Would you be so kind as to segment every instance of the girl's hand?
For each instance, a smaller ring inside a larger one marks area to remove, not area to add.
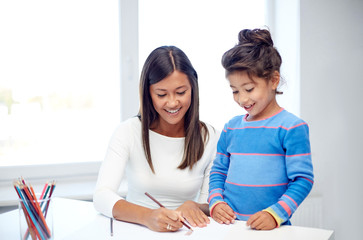
[[[175,231],[176,231],[184,226],[183,225],[181,221],[184,221],[184,219],[181,214],[181,213],[177,211],[164,208],[161,208],[157,209],[151,210],[150,214],[147,218],[145,225],[151,230],[160,232]]]
[[[199,204],[193,201],[185,201],[178,209],[177,207],[177,211],[180,211],[183,217],[189,222],[191,226],[196,227],[196,226],[200,227],[204,227],[208,225],[210,222],[209,218],[205,215],[203,211],[200,209]]]
[[[219,203],[214,207],[212,215],[213,214],[212,218],[216,221],[221,224],[225,223],[226,224],[234,223],[236,218],[236,215],[235,215],[233,210],[232,209],[228,204],[224,203]]]
[[[265,211],[261,211],[252,215],[248,220],[246,224],[252,228],[252,229],[261,230],[269,230],[273,229],[277,227],[277,224],[273,216],[267,212]]]

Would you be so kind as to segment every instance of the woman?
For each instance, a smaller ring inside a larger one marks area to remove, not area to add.
[[[112,136],[105,159],[101,167],[94,196],[94,203],[96,210],[107,216],[123,221],[141,224],[155,231],[176,231],[184,225],[180,222],[186,220],[193,226],[202,227],[209,223],[209,213],[207,201],[209,175],[211,164],[216,152],[216,145],[219,135],[210,125],[204,123],[199,120],[199,96],[197,74],[185,53],[175,46],[164,46],[156,49],[148,56],[142,70],[140,81],[140,110],[138,116],[127,120],[119,125]],[[121,198],[117,193],[124,172],[126,172],[128,181],[128,190],[126,199]],[[143,193],[149,193],[166,207],[160,208]]]

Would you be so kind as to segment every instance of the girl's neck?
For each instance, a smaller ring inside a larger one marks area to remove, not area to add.
[[[282,110],[282,109],[278,104],[276,101],[272,101],[270,105],[267,107],[263,113],[252,116],[248,114],[246,114],[245,120],[248,121],[258,121],[266,119],[271,117],[278,113],[278,112]]]

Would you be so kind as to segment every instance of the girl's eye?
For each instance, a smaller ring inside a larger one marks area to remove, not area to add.
[[[250,88],[252,89],[248,89],[245,91],[250,92],[255,88]]]
[[[158,97],[161,98],[167,95],[165,94],[157,94]]]
[[[237,94],[239,92],[237,91],[233,91],[233,94]]]
[[[186,92],[186,90],[182,92],[177,92],[178,95],[184,95]]]

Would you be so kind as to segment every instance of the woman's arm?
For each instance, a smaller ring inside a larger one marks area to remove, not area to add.
[[[176,210],[181,213],[182,217],[186,219],[193,227],[203,227],[208,226],[206,225],[210,223],[210,221],[206,213],[210,212],[209,211],[208,208],[208,204],[200,204],[190,200],[185,202]]]
[[[127,222],[137,223],[146,226],[150,229],[154,231],[162,232],[169,231],[176,231],[183,227],[181,221],[184,221],[180,213],[176,211],[164,208],[155,209],[151,209],[134,204],[122,199],[117,201],[113,208],[112,213],[115,219]]]
[[[155,231],[175,231],[183,226],[180,221],[184,220],[179,212],[172,210],[163,208],[155,209],[146,208],[129,202],[118,195],[118,190],[123,177],[127,162],[129,161],[130,153],[134,148],[133,136],[138,136],[139,133],[135,132],[133,125],[132,119],[125,122],[121,123],[115,131],[110,141],[105,158],[100,168],[95,192],[94,193],[93,200],[96,210],[105,215],[122,221],[131,222],[144,225]]]
[[[129,158],[129,153],[132,146],[132,141],[128,140],[123,136],[132,136],[132,134],[129,129],[130,129],[129,124],[124,122],[119,125],[115,130],[110,140],[104,161],[103,161],[99,171],[96,187],[95,191],[93,195],[93,201],[95,209],[101,213],[109,217],[112,217],[112,209],[116,202],[123,198],[118,195],[118,190],[122,181],[126,164]]]

